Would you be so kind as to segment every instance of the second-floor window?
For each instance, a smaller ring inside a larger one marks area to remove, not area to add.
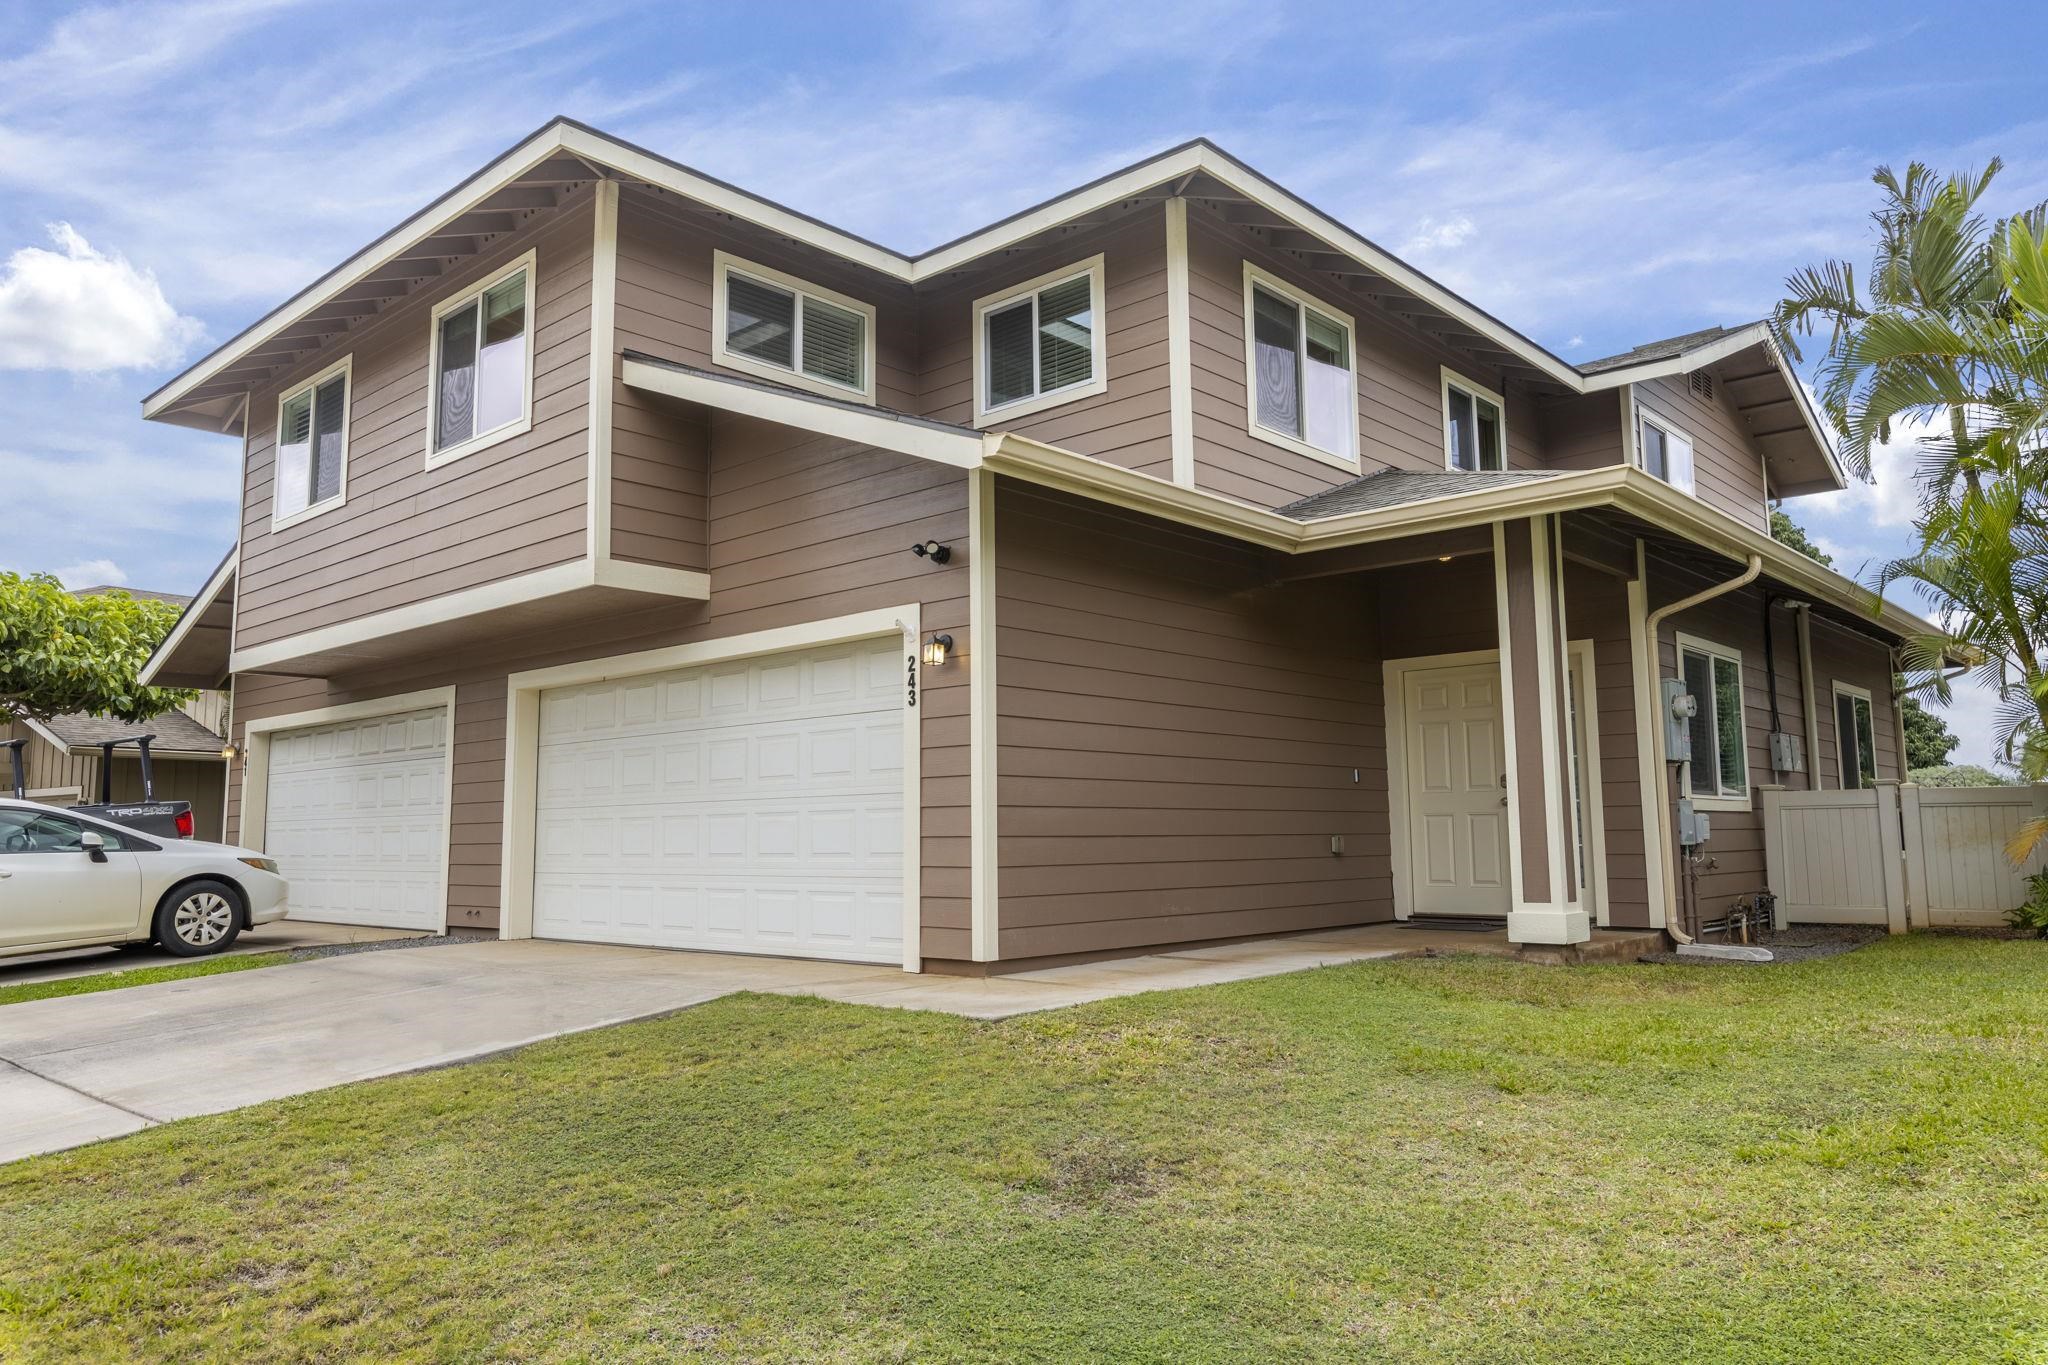
[[[1741,653],[1710,642],[1682,636],[1677,640],[1681,675],[1698,708],[1689,724],[1691,745],[1690,790],[1695,797],[1728,800],[1746,805],[1748,795]]]
[[[351,358],[347,358],[280,399],[273,487],[273,525],[283,525],[340,505],[345,493],[346,456]]]
[[[1447,468],[1472,472],[1504,470],[1505,466],[1504,404],[1499,394],[1479,386],[1444,367],[1442,377]]]
[[[874,402],[873,342],[874,306],[718,251],[714,255],[714,362],[814,392],[869,402]]]
[[[1637,416],[1637,447],[1641,466],[1646,472],[1689,494],[1695,491],[1693,442],[1688,435],[1655,414],[1639,409]]]
[[[1357,466],[1358,405],[1353,354],[1352,318],[1306,298],[1246,261],[1245,271],[1251,435],[1349,469]]]
[[[1103,259],[1098,256],[978,300],[974,306],[975,408],[977,426],[986,426],[1107,390],[1104,330],[1102,323]]]
[[[530,342],[534,296],[534,256],[530,253],[471,292],[445,302],[434,311],[430,389],[432,396],[429,465],[445,462],[530,428],[532,359]]]

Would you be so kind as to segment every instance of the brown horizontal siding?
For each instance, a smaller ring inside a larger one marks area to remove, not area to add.
[[[306,362],[281,383],[251,395],[236,643],[246,648],[579,558],[587,542],[585,495],[592,219],[587,199],[544,218]],[[432,471],[425,469],[431,309],[464,292],[529,248],[536,250],[533,429]],[[276,532],[270,527],[277,398],[344,355],[353,356],[344,505]]]
[[[1357,580],[1266,589],[1269,562],[1257,551],[1004,481],[997,496],[1000,957],[1014,959],[1390,918],[1391,912],[1383,777],[1383,715],[1369,630],[1331,630],[1331,623],[1369,620],[1367,593]],[[1330,855],[1331,835],[1346,837],[1346,857]]]
[[[1768,530],[1766,492],[1760,452],[1720,383],[1715,383],[1710,400],[1695,395],[1685,375],[1644,381],[1635,386],[1639,406],[1678,425],[1694,439],[1695,491],[1702,501],[1758,530]]]
[[[712,579],[711,601],[590,620],[574,640],[543,632],[505,638],[458,659],[438,658],[374,675],[326,681],[244,677],[238,680],[236,727],[256,718],[454,684],[457,689],[450,858],[450,924],[487,928],[499,923],[506,677],[511,672],[734,635],[911,602],[921,603],[924,630],[954,635],[958,661],[925,674],[919,700],[925,803],[922,822],[925,955],[944,958],[968,957],[967,682],[974,652],[967,617],[966,476],[960,471],[741,418],[722,417],[704,425],[709,536],[704,560]],[[931,537],[956,546],[954,562],[939,568],[908,554],[906,546]],[[863,482],[877,482],[896,492],[876,501],[849,501]]]
[[[1171,454],[1164,215],[1150,206],[1113,225],[1060,238],[1059,242],[1003,261],[995,273],[973,273],[959,285],[939,287],[919,300],[921,414],[964,426],[973,424],[973,303],[1006,287],[1071,265],[1099,253],[1103,254],[1107,388],[1104,393],[1077,399],[998,424],[1005,430],[1162,477],[1171,477]]]
[[[712,367],[713,251],[720,250],[875,306],[876,399],[881,407],[916,412],[919,390],[915,307],[908,286],[818,253],[793,248],[787,241],[728,218],[713,219],[696,212],[676,197],[643,186],[622,190],[619,216],[616,327],[619,346],[706,368]]]

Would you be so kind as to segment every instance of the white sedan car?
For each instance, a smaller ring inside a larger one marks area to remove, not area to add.
[[[191,840],[163,839],[42,803],[0,797],[0,957],[76,947],[153,941],[177,956],[201,956],[225,950],[242,930],[286,916],[288,884],[271,859],[246,848]]]

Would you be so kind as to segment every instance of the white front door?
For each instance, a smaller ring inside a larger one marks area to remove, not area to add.
[[[1495,662],[1406,672],[1404,676],[1405,760],[1411,908],[1417,914],[1503,916],[1510,903],[1509,855],[1499,670]]]
[[[290,917],[295,919],[439,931],[445,924],[449,725],[445,706],[385,716],[275,731],[269,735],[264,846],[290,884]]]
[[[903,961],[905,773],[903,651],[893,636],[546,691],[540,696],[533,930],[537,937],[894,963]]]

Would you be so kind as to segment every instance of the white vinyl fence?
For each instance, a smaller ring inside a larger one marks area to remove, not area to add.
[[[2042,868],[2046,850],[2024,868],[2014,868],[2002,852],[2006,841],[2025,821],[2048,814],[2048,786],[1942,789],[1886,781],[1864,790],[1796,792],[1766,785],[1761,792],[1768,885],[1777,898],[1778,923],[1878,924],[1898,933],[1910,928],[2001,925],[2008,911],[2026,899],[2025,875]]]

